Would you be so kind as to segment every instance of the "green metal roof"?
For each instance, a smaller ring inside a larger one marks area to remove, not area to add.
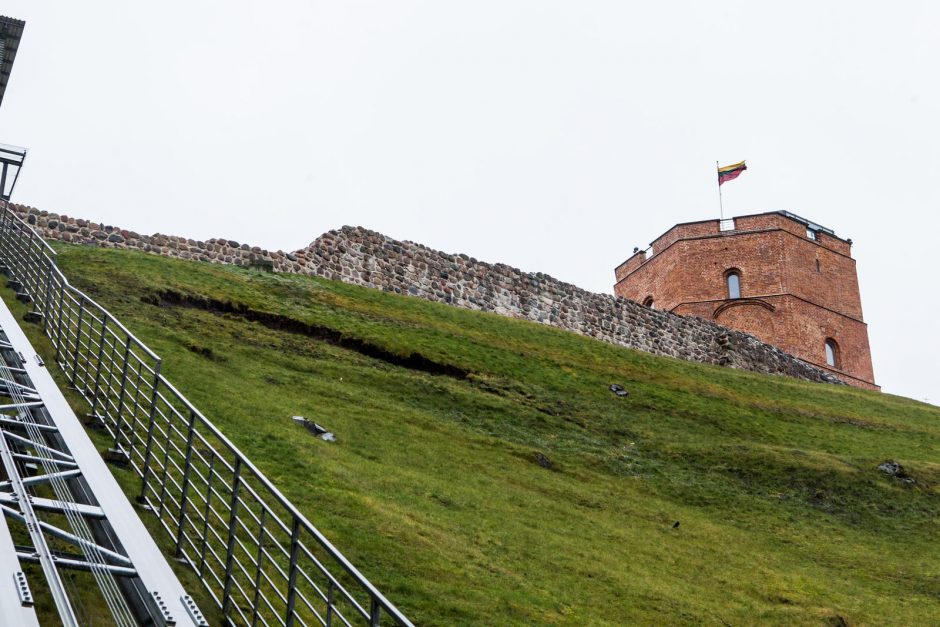
[[[25,24],[23,21],[3,16],[0,16],[0,105],[2,101]]]

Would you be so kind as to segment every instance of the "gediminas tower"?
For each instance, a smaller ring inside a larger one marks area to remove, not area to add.
[[[880,389],[874,381],[867,329],[863,318],[855,261],[851,256],[851,240],[839,238],[833,231],[785,211],[736,217],[728,220],[712,220],[677,224],[655,240],[647,251],[634,250],[634,254],[616,269],[616,295],[682,315],[697,316],[750,334],[824,370],[830,371],[848,384],[868,389]]]

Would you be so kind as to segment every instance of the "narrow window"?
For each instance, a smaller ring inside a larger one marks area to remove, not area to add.
[[[655,309],[653,297],[652,296],[648,296],[643,302],[643,306],[653,309]]]
[[[728,299],[736,299],[740,298],[740,278],[737,271],[732,271],[727,273],[727,279]]]
[[[820,260],[817,258],[815,261],[816,267],[816,271],[819,272],[820,270]]]
[[[831,367],[838,368],[839,366],[839,351],[837,343],[829,337],[825,342],[826,364]]]

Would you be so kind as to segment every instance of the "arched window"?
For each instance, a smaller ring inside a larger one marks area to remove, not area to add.
[[[826,362],[828,366],[836,368],[840,367],[840,357],[838,344],[831,338],[827,338],[825,342],[825,348]]]
[[[740,273],[736,270],[731,270],[726,273],[726,280],[729,299],[737,299],[741,297],[740,284]]]
[[[643,303],[643,306],[648,307],[653,309],[655,308],[654,304],[654,300],[652,296],[649,296],[644,299]]]

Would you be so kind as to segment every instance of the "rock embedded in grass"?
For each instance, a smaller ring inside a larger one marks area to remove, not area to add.
[[[540,466],[547,469],[551,469],[553,467],[553,463],[551,461],[546,455],[541,452],[536,451],[533,456],[536,463]]]
[[[911,484],[915,483],[914,478],[909,475],[901,464],[892,460],[888,460],[879,464],[878,469],[888,475],[896,478],[905,483]]]
[[[629,393],[622,385],[616,384],[611,384],[609,387],[610,391],[617,395],[619,397],[625,397],[629,395]]]

